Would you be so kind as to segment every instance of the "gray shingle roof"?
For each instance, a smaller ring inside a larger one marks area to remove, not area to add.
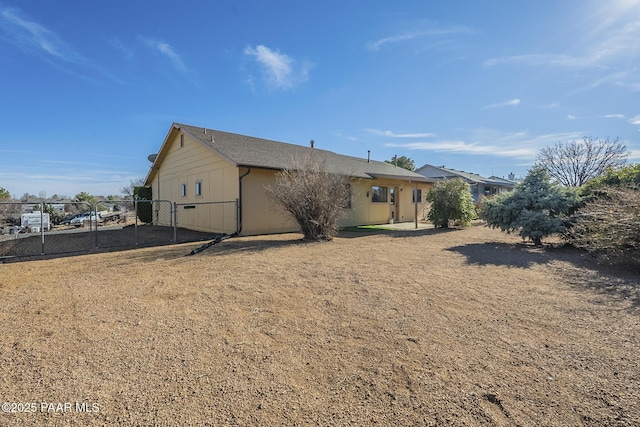
[[[368,178],[385,177],[410,181],[434,182],[434,180],[408,170],[383,162],[343,155],[325,150],[242,135],[183,124],[174,123],[174,126],[209,147],[215,152],[239,166],[255,167],[282,170],[290,169],[310,155],[324,162],[327,171],[362,178]]]
[[[506,187],[511,187],[515,186],[515,183],[507,180],[495,177],[486,178],[477,174],[453,169],[425,164],[417,170],[419,172],[428,167],[442,171],[447,173],[456,175],[464,179],[470,183],[480,183],[490,185],[498,185]],[[439,179],[451,177],[445,174],[437,176],[432,173],[430,177]]]

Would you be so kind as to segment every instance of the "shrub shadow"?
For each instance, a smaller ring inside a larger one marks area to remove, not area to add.
[[[404,230],[372,229],[361,229],[357,231],[347,230],[343,230],[339,232],[338,237],[343,238],[356,238],[371,235],[385,235],[397,238],[401,238],[436,235],[457,231],[461,229],[453,228],[422,228],[424,229],[412,230],[414,229]]]
[[[543,248],[531,246],[523,243],[519,244],[511,244],[499,242],[487,242],[483,243],[473,243],[447,248],[447,251],[455,252],[465,256],[469,265],[491,265],[523,268],[527,268],[535,264],[545,264],[558,257],[558,251],[554,251],[553,255]]]
[[[287,240],[269,238],[267,236],[263,239],[252,239],[250,240],[230,238],[214,245],[200,253],[192,256],[222,255],[248,253],[258,253],[266,250],[297,246],[315,245],[325,243],[305,240],[301,236],[297,239],[285,239]]]
[[[558,268],[558,274],[564,277],[566,283],[574,289],[582,292],[588,290],[598,295],[612,297],[617,300],[630,302],[631,308],[640,314],[640,269],[637,265],[619,265],[613,266],[599,263],[597,258],[583,250],[577,249],[569,245],[550,245],[539,247],[524,243],[516,244],[510,244],[499,242],[488,242],[484,243],[474,243],[447,248],[446,250],[460,254],[466,257],[466,265],[492,265],[510,268],[529,268],[535,265],[547,265],[554,261],[560,261],[572,264],[575,269],[564,269]]]

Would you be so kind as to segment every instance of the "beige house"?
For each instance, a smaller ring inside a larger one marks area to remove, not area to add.
[[[422,215],[426,194],[433,185],[434,180],[384,162],[342,155],[309,146],[302,146],[175,123],[171,127],[146,177],[145,185],[152,187],[153,200],[168,200],[183,208],[197,209],[204,214],[190,216],[188,220],[178,220],[178,226],[196,230],[214,232],[238,232],[243,235],[251,235],[299,231],[297,223],[268,196],[265,187],[274,184],[277,172],[291,167],[310,155],[323,162],[328,171],[348,175],[350,179],[350,202],[345,208],[341,226],[387,223],[391,221],[413,221],[417,212]],[[237,204],[213,204],[226,201],[237,202]],[[164,225],[163,220],[157,219],[158,225]]]

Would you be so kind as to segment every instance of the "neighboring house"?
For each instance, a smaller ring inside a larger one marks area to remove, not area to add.
[[[501,192],[510,191],[514,188],[516,183],[513,181],[493,176],[488,178],[483,177],[477,174],[445,168],[444,166],[435,166],[427,164],[416,170],[417,173],[430,178],[436,179],[461,178],[469,183],[472,196],[475,202],[481,196],[489,196],[501,193]]]
[[[188,224],[178,219],[178,226],[197,230],[215,232],[239,229],[241,235],[250,235],[298,231],[300,226],[282,210],[267,193],[266,187],[274,184],[277,172],[300,163],[308,156],[324,163],[327,171],[349,175],[351,196],[340,226],[388,223],[392,219],[399,222],[415,220],[415,211],[421,212],[427,192],[433,185],[434,180],[388,163],[342,155],[316,148],[285,143],[175,123],[171,127],[157,155],[145,180],[145,185],[152,187],[153,199],[199,207],[198,203],[232,201],[238,201],[237,213],[227,214],[215,221],[202,216],[193,215]],[[155,221],[160,225],[168,225],[159,220]],[[417,206],[413,203],[417,194]]]

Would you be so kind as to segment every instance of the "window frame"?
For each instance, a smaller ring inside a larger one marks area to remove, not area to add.
[[[195,197],[202,197],[202,180],[198,180],[196,181],[195,182]]]
[[[372,185],[371,188],[371,203],[388,203],[389,201],[389,187],[383,186],[376,186]],[[385,200],[374,200],[374,199],[376,195],[380,196],[380,190],[384,188],[384,192],[383,199]]]
[[[187,196],[187,184],[185,183],[181,183],[180,186],[180,194],[182,198],[188,197]]]

